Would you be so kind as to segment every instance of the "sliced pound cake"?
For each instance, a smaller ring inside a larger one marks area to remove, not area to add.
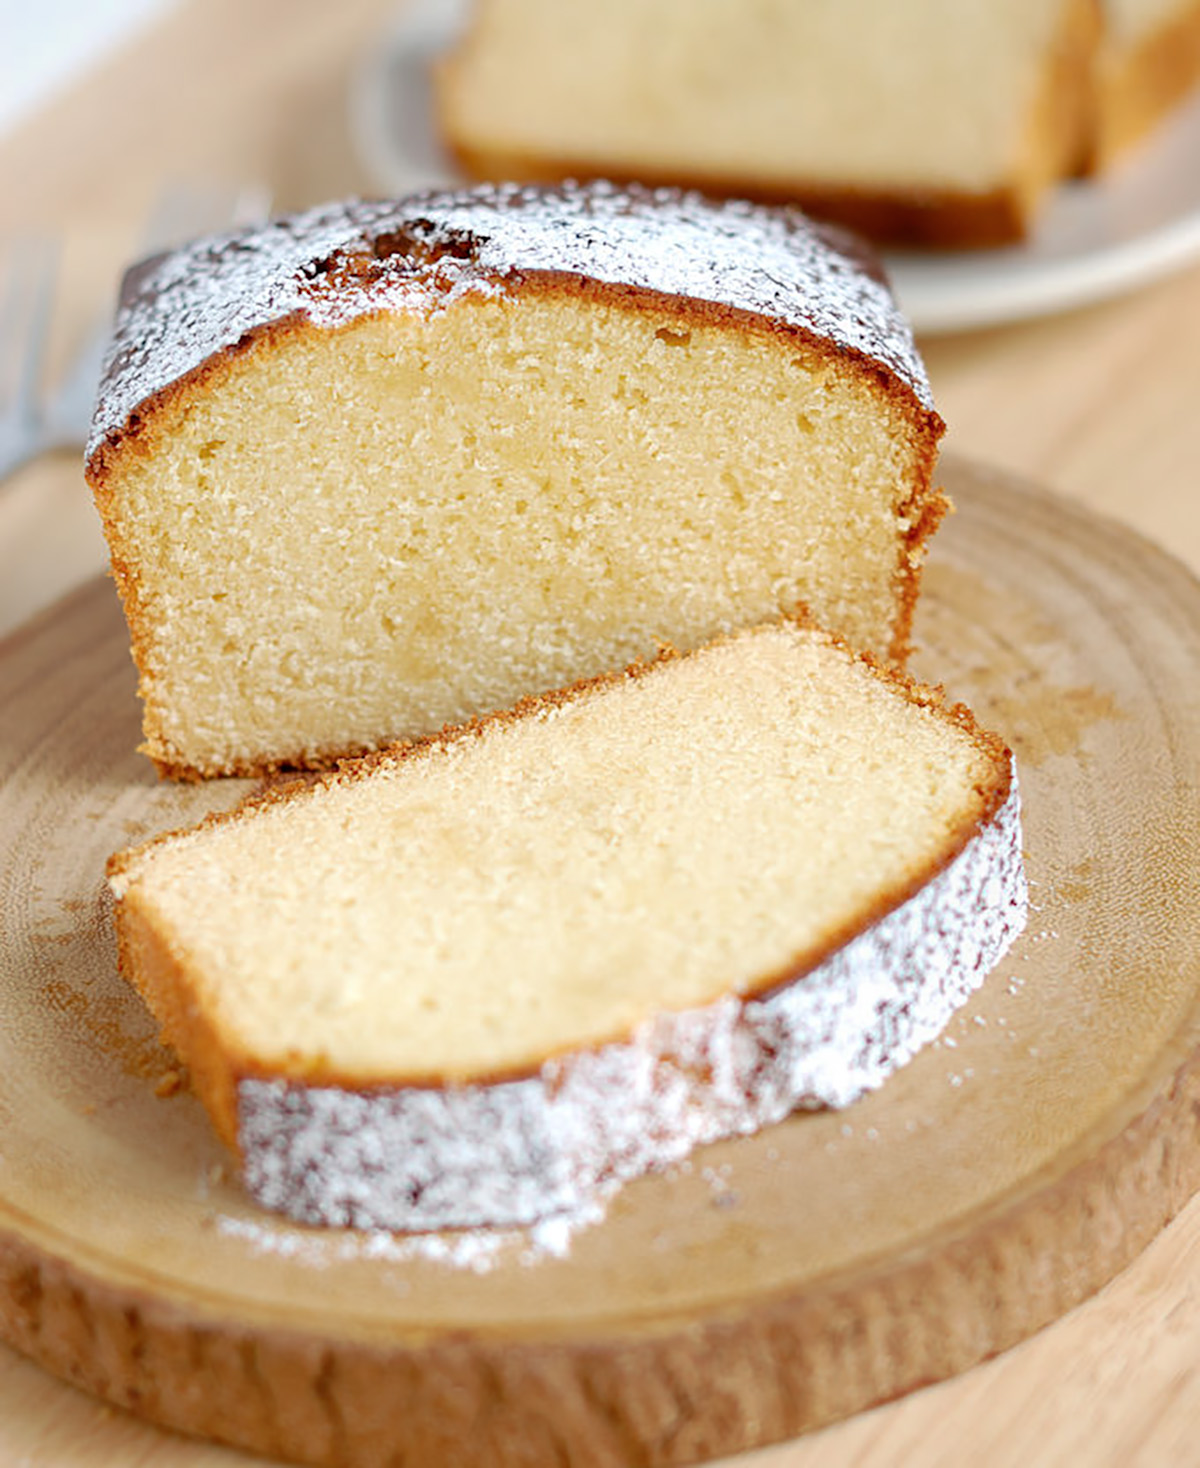
[[[802,1107],[843,1106],[882,1081],[943,1027],[1023,927],[1026,900],[1016,786],[1008,751],[959,708],[812,629],[783,621],[523,702],[510,712],[364,758],[113,858],[110,869],[123,971],[154,1009],[222,1137],[238,1151],[248,1190],[263,1204],[309,1223],[404,1229],[520,1224],[579,1205],[597,1187],[665,1165],[704,1141],[753,1131]]]
[[[446,141],[469,173],[479,177],[553,180],[565,176],[599,176],[688,184],[732,194],[790,200],[891,242],[952,246],[990,245],[1022,237],[1049,187],[1075,169],[1086,143],[1097,20],[1095,0],[753,0],[526,0],[475,0],[465,33],[438,73],[439,116]]]
[[[652,656],[661,641],[683,649],[805,606],[818,621],[884,658],[904,659],[924,545],[945,507],[930,482],[941,428],[910,333],[886,286],[857,247],[792,212],[600,185],[549,190],[500,188],[332,206],[182,249],[130,274],[97,406],[87,470],[105,526],[140,674],[147,750],[165,773],[196,776],[315,765],[509,706],[523,696]]]
[[[469,176],[533,180],[596,176],[689,184],[722,193],[786,200],[851,225],[883,243],[958,247],[997,245],[1029,236],[1052,187],[1076,173],[1106,170],[1200,82],[1200,0],[839,0],[607,0],[472,0],[467,23],[437,72],[438,115],[444,140]]]

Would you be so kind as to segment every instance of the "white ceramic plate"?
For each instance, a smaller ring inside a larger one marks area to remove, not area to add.
[[[1125,291],[1200,259],[1200,99],[1199,95],[1121,164],[1103,178],[1069,183],[1055,191],[1032,238],[1020,246],[994,250],[942,253],[892,252],[886,258],[899,300],[919,333],[944,332],[1017,320],[1086,304]],[[431,63],[457,34],[471,0],[414,0],[357,69],[350,96],[351,127],[356,149],[375,189],[388,196],[457,180],[454,165],[440,146],[434,125],[430,81]]]

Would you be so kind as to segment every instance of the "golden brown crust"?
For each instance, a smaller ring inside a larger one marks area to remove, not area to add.
[[[913,652],[912,631],[923,575],[928,544],[946,516],[953,511],[953,503],[939,488],[933,488],[926,493],[916,492],[898,506],[898,512],[909,524],[902,540],[895,579],[898,613],[889,654],[894,666],[904,668]],[[923,447],[915,482],[919,485],[931,485],[937,460],[937,444],[931,443]]]

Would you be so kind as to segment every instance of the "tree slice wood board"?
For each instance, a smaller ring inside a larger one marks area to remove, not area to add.
[[[943,477],[959,508],[936,538],[917,624],[916,672],[969,702],[1017,751],[1034,907],[1028,931],[946,1033],[879,1091],[844,1112],[800,1115],[755,1137],[703,1148],[688,1163],[624,1187],[596,1219],[558,1230],[411,1238],[299,1229],[252,1206],[138,1001],[118,978],[102,869],[111,850],[238,801],[249,783],[163,784],[137,750],[140,720],[123,623],[110,585],[94,581],[0,646],[0,1335],[52,1372],[155,1423],[287,1460],[324,1464],[585,1465],[589,1468],[699,1462],[796,1435],[953,1374],[1017,1342],[1097,1290],[1139,1252],[1200,1184],[1200,799],[1200,588],[1184,568],[1125,529],[966,462],[947,460]]]

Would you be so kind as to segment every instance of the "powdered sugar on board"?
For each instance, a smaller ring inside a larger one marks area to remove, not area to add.
[[[490,1085],[353,1092],[281,1081],[243,1080],[238,1087],[239,1139],[246,1187],[260,1203],[302,1222],[375,1230],[516,1227],[585,1210],[601,1188],[677,1162],[699,1144],[754,1132],[802,1107],[845,1106],[881,1083],[940,1032],[1024,928],[1028,906],[1016,778],[1006,805],[931,882],[811,972],[760,1000],[729,999],[701,1009],[659,1016],[626,1042],[548,1062],[537,1076]]]
[[[603,183],[544,189],[501,185],[422,194],[394,202],[345,201],[189,245],[131,270],[114,326],[88,445],[88,457],[156,393],[271,323],[300,316],[319,326],[336,327],[383,308],[427,313],[446,308],[464,294],[517,290],[525,272],[564,274],[743,310],[803,329],[886,366],[932,412],[932,394],[909,328],[883,281],[865,267],[859,249],[793,211],[735,201],[720,203],[672,190],[620,189]]]
[[[219,1235],[239,1241],[255,1254],[296,1260],[306,1266],[320,1268],[361,1261],[400,1265],[419,1262],[482,1275],[513,1261],[529,1269],[547,1261],[567,1258],[576,1234],[603,1221],[613,1185],[599,1191],[574,1213],[553,1215],[524,1230],[482,1228],[402,1234],[386,1230],[353,1231],[297,1228],[278,1223],[220,1214],[213,1221]]]

